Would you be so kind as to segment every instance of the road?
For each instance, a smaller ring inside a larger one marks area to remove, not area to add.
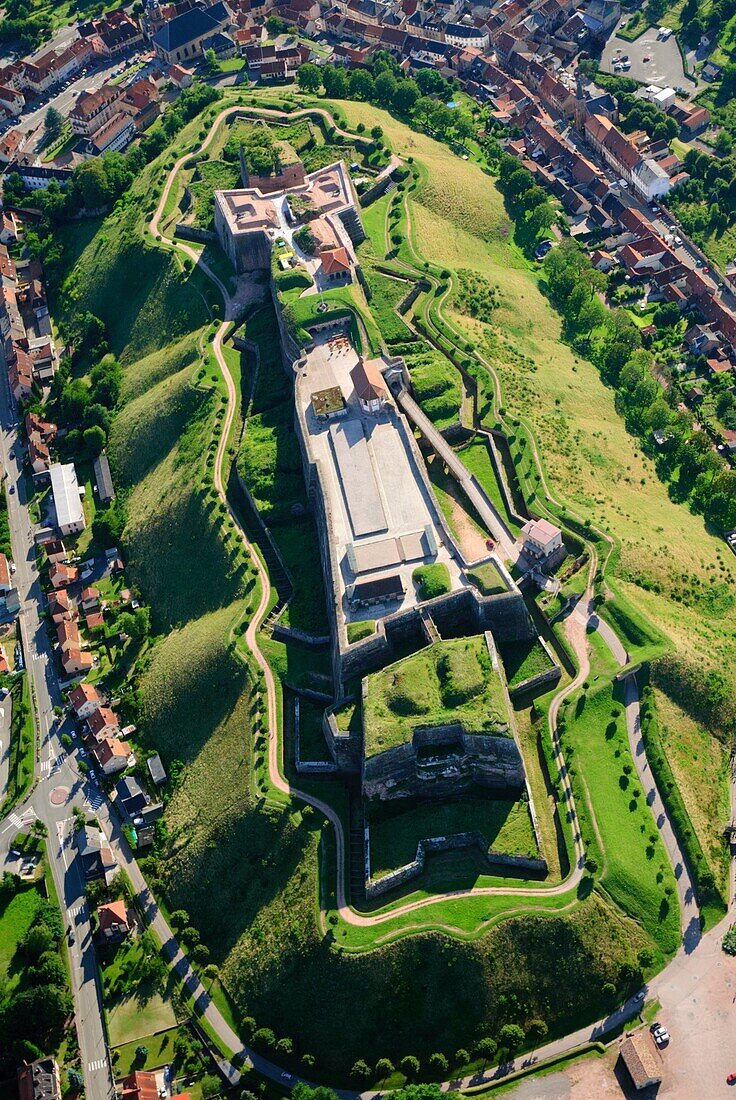
[[[10,738],[12,714],[12,698],[9,693],[0,704],[0,806],[7,795],[9,772],[10,750]]]
[[[12,866],[8,853],[22,816],[37,817],[48,827],[48,861],[66,922],[75,928],[75,941],[69,948],[72,988],[87,1097],[95,1100],[111,1095],[112,1080],[108,1063],[97,968],[83,883],[72,850],[72,805],[90,809],[81,777],[61,745],[59,731],[52,731],[54,707],[62,702],[45,627],[41,619],[43,596],[36,568],[34,543],[26,506],[25,491],[18,454],[15,405],[7,387],[7,372],[3,363],[0,384],[0,458],[7,475],[7,487],[15,486],[15,493],[7,492],[9,526],[21,606],[18,619],[31,690],[35,701],[40,777],[30,796],[15,811],[0,833],[0,867]]]

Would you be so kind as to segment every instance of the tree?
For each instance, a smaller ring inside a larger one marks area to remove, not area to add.
[[[364,1081],[371,1077],[371,1069],[363,1059],[359,1059],[354,1064],[351,1070],[351,1077],[358,1081]]]
[[[471,114],[468,111],[460,110],[455,112],[453,124],[453,131],[456,137],[460,142],[464,142],[473,136],[475,132],[475,125]]]
[[[42,956],[51,951],[55,947],[54,937],[51,932],[45,925],[37,923],[31,926],[21,942],[22,951],[31,962],[39,962]]]
[[[490,1037],[483,1037],[476,1043],[475,1050],[476,1054],[487,1062],[493,1059],[497,1051],[497,1043]]]
[[[202,1096],[207,1100],[209,1098],[219,1096],[222,1090],[220,1079],[213,1074],[209,1074],[202,1078],[201,1085]]]
[[[412,1055],[407,1055],[400,1061],[400,1068],[403,1074],[409,1079],[416,1077],[419,1073],[420,1069],[420,1064],[418,1059]]]
[[[395,110],[401,114],[405,115],[409,115],[412,111],[419,98],[419,89],[415,81],[411,79],[402,79],[397,82],[396,88],[392,100]]]
[[[376,1074],[379,1079],[383,1079],[394,1073],[394,1066],[390,1059],[385,1057],[378,1060],[376,1064]]]
[[[211,76],[215,74],[219,71],[219,66],[217,57],[214,49],[210,48],[204,52],[203,63],[204,71]]]
[[[434,1053],[430,1056],[429,1063],[433,1075],[444,1078],[449,1068],[448,1058],[443,1053]]]
[[[147,1047],[143,1044],[138,1044],[135,1049],[135,1058],[143,1062],[148,1056],[149,1051]]]
[[[515,1053],[521,1046],[524,1042],[525,1036],[521,1027],[516,1024],[510,1023],[502,1026],[499,1035],[499,1044],[511,1054]]]
[[[540,1018],[534,1018],[528,1023],[527,1033],[529,1038],[537,1042],[545,1038],[548,1032],[548,1028],[546,1022]]]
[[[46,112],[44,122],[44,138],[49,143],[55,140],[60,134],[62,130],[64,122],[63,116],[57,108],[50,106]]]
[[[374,84],[372,76],[366,70],[356,69],[350,75],[348,82],[349,94],[351,99],[362,100],[368,102],[373,99],[374,91]]]
[[[322,80],[325,90],[326,95],[332,98],[342,99],[347,97],[348,91],[348,77],[345,69],[340,66],[330,66],[325,68],[322,74]]]
[[[299,68],[297,72],[297,81],[300,88],[304,91],[312,93],[318,92],[322,84],[322,77],[320,69],[316,65],[309,63],[304,63]]]
[[[378,105],[385,106],[393,103],[397,91],[398,85],[396,77],[389,71],[383,71],[376,76],[374,84],[374,97],[375,101]]]
[[[82,438],[84,450],[88,457],[93,459],[100,455],[106,444],[106,435],[103,429],[97,425],[94,425],[84,430]]]
[[[413,113],[415,118],[429,126],[436,108],[438,104],[436,100],[429,96],[423,96],[416,100]]]

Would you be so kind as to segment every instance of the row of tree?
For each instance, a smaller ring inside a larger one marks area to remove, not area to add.
[[[599,297],[606,285],[606,277],[593,268],[588,256],[573,241],[566,241],[546,257],[545,269],[551,298],[564,317],[566,334],[576,348],[593,359],[606,381],[616,389],[616,403],[630,431],[642,437],[648,449],[653,450],[652,431],[661,430],[667,440],[657,460],[658,473],[666,480],[677,479],[677,494],[720,530],[729,530],[736,526],[736,474],[714,449],[711,438],[702,430],[694,430],[692,414],[678,409],[679,399],[675,387],[664,390],[654,377],[652,356],[641,347],[640,331],[622,309],[606,310]]]

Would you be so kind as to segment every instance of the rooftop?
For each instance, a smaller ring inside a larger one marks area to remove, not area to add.
[[[57,524],[60,528],[72,525],[84,523],[83,511],[75,468],[72,463],[62,464],[56,463],[51,466],[49,471],[53,496],[57,519]]]

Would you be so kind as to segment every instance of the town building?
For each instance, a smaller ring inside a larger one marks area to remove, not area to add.
[[[653,1041],[649,1033],[643,1030],[639,1030],[627,1037],[620,1045],[619,1052],[628,1072],[637,1091],[660,1084],[662,1080],[662,1073],[661,1060],[653,1046]]]
[[[388,390],[381,371],[381,360],[365,360],[361,357],[350,373],[350,377],[361,408],[364,413],[371,415],[377,415],[383,408],[389,396]]]
[[[219,1],[207,7],[196,6],[166,21],[153,36],[152,43],[157,54],[167,66],[182,62],[186,63],[203,56],[205,40],[220,31],[226,30],[233,22],[231,13],[224,0]]]
[[[534,560],[543,560],[547,562],[564,551],[562,532],[558,527],[544,519],[528,521],[522,529],[523,546],[524,554]]]
[[[121,899],[100,905],[97,910],[97,915],[100,935],[106,940],[118,940],[127,936],[131,930],[131,925],[128,918],[125,901]]]
[[[86,527],[80,490],[74,465],[70,463],[62,464],[56,463],[51,465],[49,472],[56,516],[56,524],[62,536],[78,533]]]
[[[51,1056],[44,1056],[31,1063],[24,1063],[18,1070],[18,1090],[19,1100],[61,1100],[62,1093],[59,1066],[55,1059]]]
[[[74,687],[69,696],[69,701],[77,717],[81,719],[87,719],[95,710],[101,706],[102,701],[96,687],[92,684],[82,682]]]
[[[108,456],[103,453],[94,460],[93,466],[93,470],[97,494],[101,503],[106,504],[110,503],[115,497],[113,482]]]

